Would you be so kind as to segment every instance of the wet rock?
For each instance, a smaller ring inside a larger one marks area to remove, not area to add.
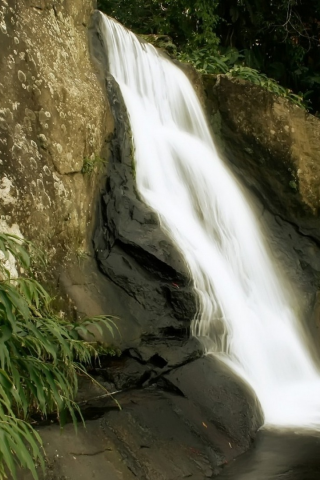
[[[45,477],[40,476],[41,480],[59,480],[64,479],[73,480],[93,478],[102,479],[108,478],[115,480],[137,478],[144,480],[178,480],[189,477],[198,480],[212,478],[221,471],[222,466],[232,461],[241,451],[231,437],[217,429],[208,416],[199,406],[195,406],[189,399],[175,393],[154,387],[143,390],[134,390],[116,396],[121,406],[121,412],[110,400],[106,403],[108,410],[100,419],[88,420],[86,429],[79,425],[79,434],[75,436],[73,425],[67,425],[62,432],[57,425],[39,428],[47,453],[48,467]],[[19,471],[18,480],[31,480],[31,474]]]
[[[73,425],[68,425],[61,431],[58,425],[52,425],[40,429],[41,435],[47,455],[47,467],[44,477],[41,472],[38,472],[40,480],[87,480],[91,479],[100,480],[132,480],[136,478],[133,474],[127,467],[126,462],[117,451],[114,444],[103,431],[100,420],[87,421],[86,427],[80,424],[76,435]],[[19,471],[18,474],[18,480],[33,480],[33,474]]]
[[[39,428],[47,452],[48,468],[45,480],[59,480],[63,474],[70,480],[86,479],[93,475],[100,480],[107,470],[111,479],[130,479],[132,475],[142,480],[177,480],[190,477],[199,480],[215,477],[225,465],[248,449],[262,420],[260,407],[251,389],[245,385],[222,363],[215,358],[208,356],[178,368],[156,379],[152,386],[142,389],[133,389],[127,384],[128,390],[114,394],[121,410],[111,397],[103,395],[94,404],[94,399],[87,400],[83,411],[87,424],[86,429],[79,427],[79,434],[75,437],[72,425],[66,426],[62,432],[54,425]],[[127,358],[123,366],[123,360],[116,360],[122,380],[125,372],[140,376],[138,363]],[[29,480],[30,476],[21,471],[18,480]],[[91,390],[91,396],[100,394],[95,385]],[[91,384],[86,380],[87,389]]]
[[[263,416],[260,404],[253,390],[247,385],[222,362],[218,358],[209,355],[172,371],[163,377],[195,405],[199,408],[208,421],[212,423],[218,430],[227,434],[238,447],[244,451],[249,448],[252,440],[255,436],[257,430],[263,422]]]
[[[109,75],[104,51],[101,47],[98,34],[93,32],[92,39],[92,49],[106,83],[110,103],[115,121],[115,134],[111,144],[111,154],[108,166],[108,178],[105,191],[102,197],[100,211],[94,240],[95,250],[100,270],[106,275],[111,282],[121,289],[127,311],[126,317],[134,318],[134,322],[140,329],[140,338],[135,343],[125,342],[127,348],[136,348],[142,358],[141,348],[150,346],[152,353],[149,358],[155,355],[163,358],[163,349],[166,343],[165,362],[170,363],[169,355],[170,345],[174,348],[184,345],[189,337],[190,326],[197,309],[197,302],[187,266],[180,252],[160,226],[159,218],[141,199],[135,186],[135,171],[131,133],[127,112],[118,85]],[[182,349],[180,363],[177,354],[173,363],[179,364],[186,362],[186,350]],[[195,352],[190,352],[190,358],[194,358]],[[99,18],[96,14],[94,22],[99,22]]]
[[[262,417],[260,406],[253,392],[223,364],[213,357],[205,357],[178,368],[158,379],[157,385],[141,391],[132,391],[117,397],[122,407],[122,411],[109,411],[101,420],[107,434],[114,442],[132,472],[139,478],[151,480],[158,478],[171,480],[189,477],[201,479],[214,477],[226,463],[248,449],[255,435],[256,429],[261,425]]]

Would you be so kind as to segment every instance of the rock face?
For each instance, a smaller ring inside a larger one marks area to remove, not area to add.
[[[101,216],[95,237],[95,245],[98,262],[103,273],[127,294],[126,307],[134,317],[134,322],[141,326],[141,338],[142,344],[169,342],[170,338],[185,341],[189,336],[190,324],[196,313],[196,299],[186,265],[180,253],[162,230],[157,215],[142,202],[136,189],[134,179],[134,161],[132,156],[131,135],[125,107],[122,101],[120,92],[112,79],[108,78],[109,95],[115,119],[115,137],[112,143],[112,153],[110,157],[106,190],[101,203]]]
[[[124,408],[122,412],[109,412],[102,419],[102,426],[109,438],[113,440],[118,450],[126,460],[129,468],[139,479],[147,480],[162,479],[174,480],[188,477],[198,479],[212,478],[219,473],[224,465],[249,448],[256,430],[261,423],[261,417],[253,396],[238,379],[230,376],[230,372],[225,370],[212,359],[205,357],[171,372],[162,379],[160,388],[155,385],[143,391],[136,391],[118,396]]]
[[[57,426],[44,427],[40,430],[48,453],[49,469],[47,479],[56,480],[63,478],[70,480],[87,480],[93,473],[98,480],[108,478],[116,480],[136,478],[143,480],[179,480],[185,478],[192,478],[198,480],[215,477],[225,465],[247,450],[261,421],[261,416],[252,392],[214,358],[205,357],[169,373],[152,386],[143,390],[130,390],[117,396],[122,408],[121,412],[111,406],[110,400],[101,402],[101,408],[109,409],[100,419],[89,421],[86,431],[80,427],[77,439],[73,438],[72,426],[67,426],[61,434]],[[26,475],[20,475],[19,480],[32,480]]]
[[[296,224],[304,234],[311,235],[320,241],[320,164],[319,160],[320,120],[287,100],[272,94],[263,88],[242,80],[229,78],[222,75],[216,77],[208,75],[203,77],[205,89],[207,94],[209,114],[213,123],[217,126],[224,141],[226,157],[238,168],[245,180],[269,208]]]
[[[113,132],[113,118],[89,55],[86,25],[90,19],[94,2],[90,0],[26,0],[12,1],[0,0],[0,41],[1,47],[0,90],[0,202],[1,228],[7,230],[14,225],[14,231],[36,241],[46,252],[47,257],[63,264],[67,253],[80,254],[88,251],[88,239],[90,235],[90,224],[96,204],[97,174],[84,176],[81,172],[85,159],[94,159],[100,154],[105,142]]]
[[[98,373],[109,389],[125,391],[118,396],[124,412],[110,412],[103,417],[103,427],[114,440],[118,450],[126,460],[130,469],[140,479],[169,478],[182,478],[187,475],[200,479],[214,475],[223,463],[245,451],[249,446],[256,431],[263,421],[260,407],[253,392],[249,389],[224,366],[211,358],[197,359],[202,353],[199,341],[189,338],[190,324],[196,313],[197,304],[188,270],[181,254],[162,229],[157,215],[143,203],[135,187],[131,134],[127,112],[117,84],[108,73],[107,62],[100,44],[98,33],[92,30],[92,48],[97,64],[101,70],[100,78],[104,79],[115,122],[115,133],[112,141],[106,188],[102,196],[94,239],[94,245],[99,267],[105,278],[99,277],[99,287],[102,293],[107,292],[109,312],[121,317],[118,322],[121,333],[122,358],[99,368]],[[187,459],[190,448],[197,450],[197,461]],[[210,394],[201,397],[200,393],[209,385]],[[116,293],[116,298],[112,298],[110,284]],[[136,386],[145,388],[141,391],[133,390]],[[93,22],[99,22],[96,14]]]
[[[0,76],[0,199],[1,229],[21,234],[38,242],[56,267],[61,263],[60,281],[81,312],[92,314],[108,313],[118,316],[121,335],[114,340],[123,350],[122,358],[109,361],[95,372],[108,388],[121,391],[118,398],[123,410],[119,413],[106,398],[97,404],[98,392],[91,387],[83,393],[83,402],[99,410],[100,420],[89,423],[88,435],[82,432],[75,442],[68,426],[63,441],[56,427],[41,429],[53,467],[47,478],[88,478],[94,472],[97,478],[105,478],[105,470],[111,471],[110,478],[175,479],[190,477],[197,479],[211,478],[219,472],[223,465],[248,449],[263,418],[254,393],[216,359],[204,356],[198,340],[189,338],[190,324],[196,312],[197,304],[188,270],[181,254],[162,230],[157,217],[141,200],[135,186],[130,130],[126,110],[117,85],[109,75],[95,26],[91,28],[92,59],[89,53],[87,34],[94,2],[90,0],[22,0],[11,2],[0,0],[0,40],[2,48]],[[252,85],[223,77],[204,77],[209,115],[233,170],[257,196],[256,205],[258,216],[268,232],[269,243],[281,268],[296,281],[301,293],[302,310],[309,308],[312,323],[319,317],[320,264],[319,259],[319,165],[318,161],[319,122],[302,111]],[[83,166],[100,162],[109,158],[108,170],[84,174]],[[95,258],[89,253],[93,229]],[[80,262],[67,263],[73,254]],[[195,71],[188,70],[189,78],[195,78]],[[101,340],[111,340],[105,331]],[[201,95],[201,84],[197,82],[197,90]],[[79,458],[76,469],[72,461]]]
[[[230,437],[233,444],[244,450],[248,449],[257,429],[261,426],[262,417],[259,404],[251,388],[243,383],[230,369],[217,358],[213,356],[206,356],[180,368],[176,369],[165,375],[165,379],[202,411],[203,415],[219,430]]]
[[[258,219],[267,238],[274,261],[284,273],[294,290],[290,295],[297,298],[297,310],[312,333],[318,351],[320,351],[320,328],[319,305],[320,275],[320,195],[320,167],[319,156],[320,120],[282,98],[246,81],[220,76],[204,75],[203,82],[207,98],[206,103],[208,115],[220,150],[232,170],[247,188],[247,195],[255,205]]]

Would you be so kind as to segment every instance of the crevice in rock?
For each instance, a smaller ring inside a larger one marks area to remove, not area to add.
[[[301,227],[300,227],[295,223],[277,213],[273,213],[276,219],[277,217],[279,218],[285,223],[289,224],[290,225],[295,229],[298,234],[314,242],[317,246],[318,247],[320,247],[320,240],[312,235],[305,233],[301,230]]]
[[[78,452],[80,453],[74,452],[67,452],[71,455],[76,456],[74,457],[83,456],[95,456],[99,455],[108,451],[112,451],[112,449],[110,448],[105,448],[105,449],[95,452],[91,453],[85,452]]]
[[[156,367],[161,368],[163,368],[167,366],[168,362],[164,359],[158,354],[154,354],[150,359],[149,362]]]
[[[186,398],[182,391],[176,386],[166,378],[164,376],[160,376],[157,380],[156,383],[157,387],[167,392],[169,392],[182,397]]]

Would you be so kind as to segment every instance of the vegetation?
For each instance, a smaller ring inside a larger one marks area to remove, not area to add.
[[[104,159],[97,155],[93,155],[92,157],[85,157],[83,161],[83,166],[81,170],[82,175],[83,174],[87,174],[91,175],[93,172],[98,170],[98,169],[103,167],[107,163]]]
[[[266,75],[253,68],[242,65],[239,61],[243,56],[236,50],[230,49],[225,55],[219,54],[213,55],[208,53],[206,49],[200,49],[190,53],[182,53],[178,54],[178,58],[182,61],[192,63],[201,73],[210,74],[226,74],[231,77],[241,78],[264,88],[271,92],[288,99],[289,100],[302,108],[307,108],[307,104],[302,94],[295,94],[289,89],[282,86],[275,80],[266,76]]]
[[[50,414],[55,414],[62,427],[70,417],[76,426],[78,417],[82,418],[80,410],[75,401],[78,383],[78,374],[87,375],[85,365],[90,365],[92,358],[97,358],[99,351],[104,349],[93,341],[84,341],[81,337],[92,338],[91,327],[101,330],[102,325],[112,331],[115,326],[111,317],[104,316],[83,319],[80,323],[69,322],[53,312],[50,306],[51,299],[48,293],[34,277],[32,260],[37,254],[31,243],[12,235],[0,234],[0,440],[1,444],[0,459],[0,479],[7,478],[6,474],[10,473],[15,478],[17,465],[29,469],[37,480],[36,464],[44,468],[44,458],[40,436],[31,425],[35,419],[45,418]],[[43,256],[37,255],[37,260],[43,261]]]
[[[266,88],[290,99],[299,104],[305,104],[314,113],[320,112],[320,0],[279,0],[275,1],[257,0],[166,0],[162,2],[155,0],[99,0],[99,7],[108,14],[116,18],[137,33],[146,34],[169,35],[177,46],[182,59],[193,62],[200,70],[210,73],[227,73],[244,78],[257,80],[258,74],[262,74],[259,83]],[[274,79],[270,83],[267,79]]]

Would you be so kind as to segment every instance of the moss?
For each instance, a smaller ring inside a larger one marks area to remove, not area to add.
[[[107,161],[97,155],[94,155],[92,159],[92,157],[85,157],[83,161],[83,165],[81,171],[82,174],[89,174],[89,175],[106,165]]]
[[[292,180],[292,181],[289,182],[289,184],[290,188],[296,191],[298,190],[298,187],[296,182]]]

